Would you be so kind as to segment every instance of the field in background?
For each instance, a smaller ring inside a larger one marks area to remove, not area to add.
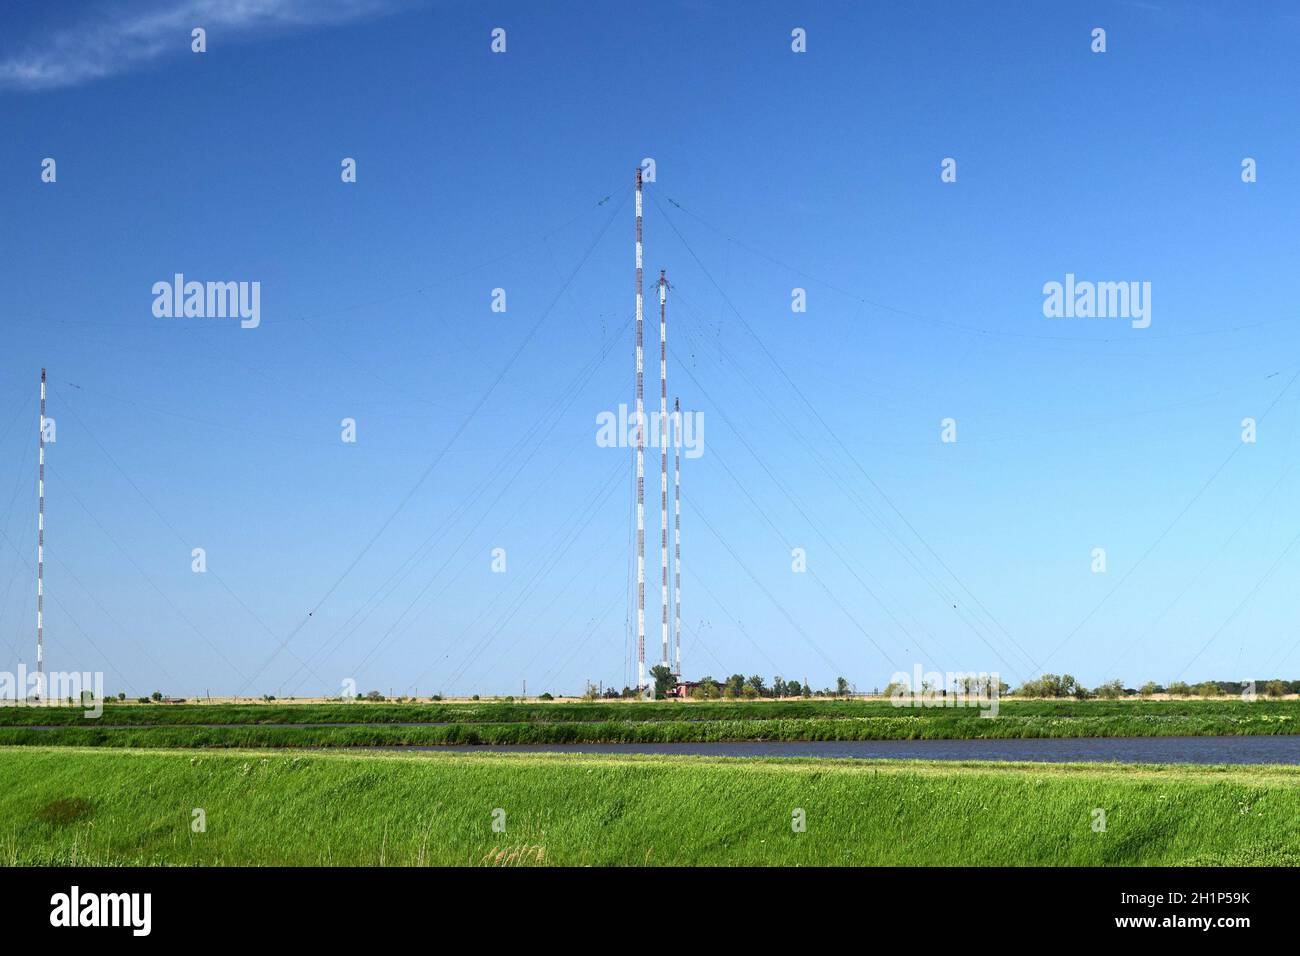
[[[109,706],[98,720],[86,719],[78,708],[0,707],[0,745],[106,746],[144,748],[338,747],[458,744],[662,743],[782,741],[1278,735],[1300,733],[1300,701],[1007,701],[992,718],[973,708],[897,708],[884,701],[697,702],[524,704],[518,703],[437,704],[203,705]]]
[[[134,704],[106,702],[101,723],[140,725],[168,724],[481,722],[486,723],[541,722],[768,720],[772,719],[913,716],[928,719],[958,719],[980,713],[974,707],[896,707],[887,699],[811,700],[604,702],[522,702],[352,703]],[[1184,699],[1069,700],[1000,700],[998,712],[1002,716],[1063,718],[1108,716],[1159,715],[1206,717],[1258,715],[1300,717],[1300,699],[1259,699],[1248,702],[1236,698]],[[0,726],[47,725],[85,725],[82,707],[0,706]]]
[[[0,751],[0,864],[362,865],[837,865],[1298,865],[1300,859],[1300,767],[1196,768],[842,761],[470,754],[194,753],[17,748]],[[807,829],[795,832],[799,810]],[[204,832],[194,829],[201,810]]]

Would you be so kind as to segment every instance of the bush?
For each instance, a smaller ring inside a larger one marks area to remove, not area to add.
[[[715,700],[722,698],[722,690],[718,683],[710,677],[703,677],[699,683],[690,693],[691,698],[697,700]]]
[[[1051,698],[1074,697],[1078,699],[1087,699],[1090,695],[1086,688],[1079,684],[1073,676],[1068,674],[1062,675],[1048,673],[1035,680],[1026,681],[1015,693],[1020,697],[1032,697]]]
[[[1096,695],[1104,699],[1118,699],[1124,696],[1125,690],[1122,679],[1116,678],[1097,686]]]

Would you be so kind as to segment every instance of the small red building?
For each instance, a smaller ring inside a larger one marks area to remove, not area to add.
[[[689,699],[693,690],[702,686],[702,682],[698,681],[680,681],[676,684],[671,696],[680,699]],[[716,681],[713,683],[721,689],[721,685],[717,685]]]

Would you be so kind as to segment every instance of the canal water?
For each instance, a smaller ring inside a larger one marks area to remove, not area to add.
[[[382,748],[427,751],[699,755],[721,757],[792,757],[1008,761],[1218,764],[1300,764],[1300,735],[1282,736],[1055,738],[956,740],[844,741],[711,743],[482,745]]]
[[[1267,736],[1043,738],[926,740],[676,743],[581,743],[577,744],[386,746],[348,748],[358,750],[623,754],[668,754],[725,757],[798,757],[878,759],[1213,764],[1300,764],[1300,735]],[[380,724],[289,723],[175,725],[176,729],[265,727],[292,728],[446,726],[441,723],[405,722]],[[136,725],[99,725],[98,729],[143,729]],[[58,730],[53,725],[22,728],[30,730]]]

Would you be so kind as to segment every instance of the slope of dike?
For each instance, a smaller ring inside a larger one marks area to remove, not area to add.
[[[0,862],[9,865],[437,865],[1295,865],[1300,863],[1300,768],[1002,764],[425,753],[415,754],[236,751],[117,751],[35,747],[0,749]]]

